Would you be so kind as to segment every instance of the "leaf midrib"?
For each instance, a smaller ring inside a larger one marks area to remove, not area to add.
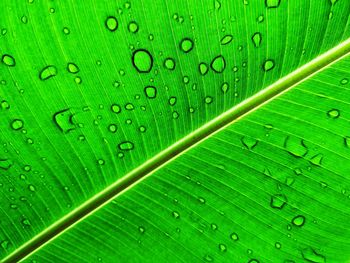
[[[212,120],[189,134],[169,147],[159,153],[111,185],[88,200],[27,242],[3,259],[2,262],[17,262],[24,259],[46,244],[66,231],[109,202],[149,176],[162,167],[204,140],[211,136],[248,114],[256,110],[265,104],[334,63],[337,61],[350,54],[350,38],[314,59],[276,82],[218,116]]]

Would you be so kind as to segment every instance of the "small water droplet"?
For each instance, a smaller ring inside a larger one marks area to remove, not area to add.
[[[115,124],[111,124],[108,126],[108,130],[112,133],[115,133],[117,130],[117,125]]]
[[[340,82],[341,85],[345,85],[349,83],[349,79],[347,78],[343,78]]]
[[[340,111],[337,109],[332,109],[327,112],[328,117],[333,118],[331,119],[335,119],[339,117],[340,115]]]
[[[133,65],[139,73],[149,73],[151,70],[153,66],[153,58],[149,51],[148,51],[144,49],[139,49],[135,51],[134,50],[132,57],[132,63]]]
[[[294,156],[297,157],[302,157],[306,155],[308,151],[307,147],[305,145],[303,140],[299,138],[290,136],[289,136],[285,139],[284,146],[285,148],[287,152],[288,152]]]
[[[128,103],[125,105],[125,109],[129,111],[135,110],[134,109],[134,105],[132,103]]]
[[[281,249],[282,245],[281,247],[281,243],[277,242],[275,244],[275,248],[277,249]]]
[[[203,62],[202,61],[199,65],[199,70],[200,74],[204,76],[205,75],[206,75],[209,69],[209,68],[207,64]]]
[[[80,70],[78,66],[74,63],[71,62],[67,64],[67,71],[73,74],[75,74],[79,72]]]
[[[9,168],[13,165],[13,161],[9,159],[5,158],[0,158],[0,169],[5,170],[11,169]]]
[[[277,209],[281,209],[286,205],[288,200],[287,201],[287,197],[283,194],[276,194],[272,196],[270,202],[270,206],[273,208]]]
[[[226,36],[222,37],[221,42],[220,40],[221,45],[226,45],[232,42],[233,38],[233,36],[231,35],[224,35]]]
[[[205,97],[205,103],[207,104],[211,104],[213,101],[213,97],[209,96]]]
[[[29,220],[27,219],[23,219],[22,222],[23,225],[26,226],[31,226],[31,224]]]
[[[173,210],[172,215],[175,219],[179,219],[180,218],[180,214],[176,211],[174,211]]]
[[[108,30],[112,32],[116,31],[118,27],[118,21],[115,16],[111,16],[107,17],[105,21],[105,25]]]
[[[70,33],[70,29],[66,27],[64,27],[63,30],[63,32],[65,35],[69,35]]]
[[[312,163],[312,164],[317,166],[321,166],[323,159],[323,154],[318,154],[314,156],[310,159],[310,163]]]
[[[144,88],[144,91],[147,98],[152,99],[156,98],[157,94],[157,89],[153,86],[148,86]]]
[[[133,143],[129,141],[124,141],[126,142],[123,142],[119,144],[118,143],[118,148],[121,150],[127,151],[132,150],[134,149],[134,145]]]
[[[239,237],[237,233],[232,233],[230,236],[233,241],[238,241],[239,239]]]
[[[172,58],[166,58],[164,61],[164,67],[169,70],[174,70],[175,68],[175,60]]]
[[[204,257],[204,261],[209,262],[213,262],[213,258],[209,255],[207,255]]]
[[[252,37],[252,39],[253,43],[256,48],[260,47],[260,45],[262,41],[262,36],[260,32],[256,32]]]
[[[244,146],[248,149],[251,150],[258,144],[258,140],[255,139],[247,136],[245,136],[241,138],[241,141]]]
[[[2,109],[6,110],[10,109],[10,105],[6,100],[2,100],[0,103],[1,110]]]
[[[299,215],[295,216],[292,220],[292,224],[299,227],[303,226],[305,222],[305,217],[302,215]]]
[[[228,92],[229,88],[229,84],[226,82],[224,82],[221,86],[221,90],[224,94]]]
[[[4,240],[2,241],[1,242],[1,247],[6,250],[7,248],[8,250],[9,242],[8,240]]]
[[[139,228],[138,229],[141,234],[144,234],[145,232],[145,228],[143,226],[139,226]]]
[[[180,48],[184,53],[188,53],[189,52],[193,49],[194,45],[193,41],[189,38],[185,38],[181,40],[180,44]]]
[[[45,67],[40,71],[39,76],[39,78],[42,80],[46,80],[57,75],[58,72],[56,67],[52,65],[50,65]]]
[[[346,147],[350,148],[350,136],[345,136],[344,139],[344,143]]]
[[[214,7],[217,11],[218,10],[221,8],[221,2],[218,0],[214,0]]]
[[[24,122],[20,119],[14,119],[11,123],[11,128],[14,130],[19,130],[23,128],[24,124]]]
[[[128,28],[129,32],[133,33],[137,33],[139,29],[139,28],[138,24],[134,21],[132,21],[128,24]]]
[[[265,4],[267,8],[276,8],[280,5],[280,1],[282,0],[265,0]]]
[[[112,112],[117,114],[121,112],[121,106],[117,104],[112,104],[111,106],[111,110]]]
[[[222,73],[225,69],[226,67],[226,63],[225,59],[222,55],[218,55],[220,56],[215,57],[212,61],[210,65],[210,66],[214,72],[218,73]]]
[[[263,69],[266,73],[267,72],[271,70],[275,67],[275,63],[274,60],[269,59],[265,61],[263,65]]]
[[[16,62],[13,56],[6,54],[5,53],[2,57],[2,62],[6,65],[10,67],[14,67],[16,64]]]
[[[29,185],[28,187],[29,191],[34,192],[36,191],[36,189],[34,185]]]
[[[326,262],[326,258],[322,255],[318,253],[313,249],[311,247],[307,247],[309,248],[306,248],[301,251],[302,255],[302,256],[306,261],[316,263],[324,263]]]
[[[227,250],[227,249],[226,245],[222,244],[219,244],[219,250],[222,252],[226,252]]]

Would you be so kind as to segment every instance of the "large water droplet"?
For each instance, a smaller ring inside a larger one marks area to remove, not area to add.
[[[105,21],[105,25],[108,30],[112,32],[117,30],[118,26],[118,21],[114,16],[111,16],[107,17]]]
[[[11,123],[11,128],[14,130],[19,130],[23,128],[24,124],[24,122],[20,119],[14,119]]]
[[[13,56],[6,54],[5,53],[2,57],[2,62],[6,65],[10,67],[14,67],[16,64],[16,62]]]
[[[294,225],[300,227],[304,225],[305,221],[305,217],[302,215],[298,215],[292,219],[293,226]]]
[[[58,72],[56,67],[52,65],[48,65],[50,66],[47,66],[41,70],[39,74],[39,78],[42,80],[46,80],[57,75]]]
[[[288,136],[285,140],[284,145],[285,149],[291,154],[296,157],[302,157],[306,155],[308,151],[307,147],[305,145],[303,140],[299,138],[290,136]]]
[[[181,40],[180,44],[180,48],[184,53],[188,53],[189,52],[193,49],[194,45],[193,41],[189,38],[185,38]]]
[[[73,74],[75,74],[79,72],[80,70],[78,66],[74,63],[71,62],[67,64],[67,71]]]
[[[211,65],[212,70],[217,73],[221,73],[225,70],[226,66],[226,62],[223,56],[221,55],[220,55],[216,57],[212,60],[210,67]]]
[[[73,121],[73,118],[74,114],[69,110],[71,109],[65,109],[60,111],[59,111],[54,114],[53,117],[54,122],[59,129],[65,134],[75,129],[76,127],[76,126]]]
[[[132,63],[133,65],[139,73],[148,73],[151,71],[153,64],[153,58],[149,51],[148,51],[144,49],[139,49],[135,51],[132,56]]]

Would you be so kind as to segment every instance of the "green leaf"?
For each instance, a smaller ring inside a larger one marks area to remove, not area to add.
[[[146,1],[124,2],[91,1],[87,3],[59,2],[46,3],[30,0],[22,3],[6,2],[0,12],[0,23],[1,138],[3,150],[0,156],[1,211],[0,216],[0,256],[4,262],[28,261],[47,262],[140,262],[200,262],[348,262],[350,258],[349,198],[350,144],[349,80],[350,59],[345,57],[350,51],[349,1],[248,1]]]

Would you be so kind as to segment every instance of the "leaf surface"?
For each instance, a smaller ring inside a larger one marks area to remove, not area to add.
[[[349,258],[349,236],[347,220],[349,203],[347,195],[349,163],[348,158],[348,77],[349,61],[345,58],[321,72],[317,71],[345,55],[349,49],[337,45],[350,36],[348,22],[350,4],[346,1],[280,1],[195,2],[163,1],[125,3],[89,2],[82,4],[29,2],[18,4],[6,2],[2,12],[1,56],[2,102],[1,138],[3,142],[1,188],[1,256],[19,260],[48,241],[37,237],[57,237],[36,252],[29,260],[88,262],[100,260],[112,262],[117,258],[127,261],[155,260],[188,261],[196,260],[217,261],[243,261],[256,260],[271,262],[286,260],[320,262],[346,262]],[[118,182],[125,182],[104,201],[119,193],[117,199],[97,211],[99,197]],[[307,65],[299,79],[295,79],[297,69],[336,46],[339,52]],[[277,93],[265,97],[259,91],[287,76]],[[255,110],[210,138],[206,137],[252,109]],[[136,186],[131,184],[156,170],[154,174]],[[204,127],[213,127],[201,137],[194,136]],[[271,97],[289,88],[288,92],[266,103]],[[81,222],[67,229],[88,213],[92,213]],[[315,74],[312,78],[295,87],[293,85]],[[160,167],[177,154],[182,156]],[[190,147],[203,138],[202,142],[183,154]],[[247,110],[232,115],[247,104]],[[188,144],[183,145],[183,138],[188,138]],[[158,153],[167,154],[163,160]]]

